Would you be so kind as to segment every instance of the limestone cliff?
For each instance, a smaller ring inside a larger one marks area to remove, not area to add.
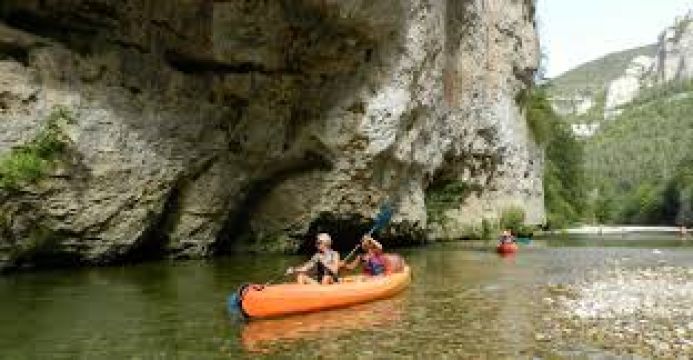
[[[534,142],[515,99],[531,82],[539,59],[533,0],[283,0],[279,1],[101,0],[3,0],[0,11],[0,165],[0,215],[0,267],[58,261],[101,263],[143,258],[203,256],[238,249],[297,250],[317,230],[331,231],[342,248],[350,246],[385,199],[396,202],[394,223],[383,236],[388,241],[423,241],[429,237],[457,237],[466,225],[477,223],[512,205],[525,209],[529,222],[543,222],[542,151]],[[436,227],[429,224],[425,195],[439,184],[463,183],[467,189],[452,205],[441,209]],[[45,142],[57,145],[47,154]]]
[[[623,75],[611,83],[608,88],[605,106],[605,118],[612,118],[620,113],[619,107],[629,103],[639,94],[642,89],[664,85],[669,83],[687,81],[693,78],[693,10],[683,17],[677,18],[672,26],[667,28],[660,34],[655,57],[639,56],[633,59]]]

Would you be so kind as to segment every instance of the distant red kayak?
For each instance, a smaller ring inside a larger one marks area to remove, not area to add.
[[[518,251],[518,247],[516,243],[502,243],[504,244],[499,244],[496,249],[497,252],[501,254],[509,254],[514,253]]]

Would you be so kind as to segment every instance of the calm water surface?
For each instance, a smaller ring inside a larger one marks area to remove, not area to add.
[[[684,240],[671,236],[649,234],[606,238],[580,237],[537,240],[521,247],[519,255],[504,258],[483,247],[459,243],[436,245],[402,251],[414,270],[413,286],[395,298],[345,309],[245,324],[228,317],[225,305],[226,296],[243,282],[268,280],[280,270],[300,262],[303,258],[286,256],[234,257],[205,261],[150,263],[135,266],[44,272],[0,277],[0,359],[229,359],[258,357],[277,358],[354,358],[358,359],[427,358],[562,358],[566,353],[560,344],[536,340],[542,295],[546,285],[572,281],[590,270],[606,267],[615,260],[627,258],[630,266],[649,266],[663,263],[690,266],[693,262],[693,240]],[[609,358],[606,352],[582,349],[574,358]]]

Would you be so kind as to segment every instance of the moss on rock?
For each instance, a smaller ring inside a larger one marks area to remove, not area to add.
[[[59,106],[53,109],[47,118],[43,127],[29,143],[21,147],[14,149],[0,159],[0,189],[11,190],[16,190],[24,184],[36,182],[46,175],[52,163],[66,148],[69,141],[64,134],[63,127],[67,124],[74,122],[74,118],[71,112],[65,107]]]
[[[474,191],[480,190],[478,186],[463,181],[455,180],[436,183],[430,186],[426,191],[425,197],[427,214],[429,222],[439,223],[444,221],[444,217],[445,211],[459,207],[462,202]]]

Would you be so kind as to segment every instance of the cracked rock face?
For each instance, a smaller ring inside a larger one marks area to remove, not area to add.
[[[605,102],[605,118],[610,119],[620,114],[621,110],[617,108],[631,102],[638,94],[642,85],[646,78],[652,70],[654,63],[654,59],[647,56],[636,56],[630,63],[624,74],[610,83],[607,92]]]
[[[465,224],[477,223],[511,206],[524,207],[529,223],[543,221],[542,151],[533,141],[515,97],[530,84],[539,59],[533,1],[319,0],[216,2],[204,1],[6,0],[0,6],[0,155],[7,157],[33,140],[56,107],[67,109],[75,120],[59,129],[69,140],[68,150],[52,162],[46,175],[17,189],[0,189],[0,261],[4,266],[30,264],[59,256],[75,261],[97,263],[164,256],[197,257],[235,249],[297,250],[317,231],[332,231],[340,248],[349,248],[385,200],[396,203],[393,225],[382,236],[386,241],[417,242],[433,237],[458,237]],[[445,212],[443,223],[433,227],[427,219],[425,193],[430,184],[444,178],[475,185],[479,190]]]
[[[611,82],[608,88],[605,109],[605,119],[613,118],[621,113],[620,106],[630,103],[639,94],[641,90],[655,86],[661,86],[669,83],[686,81],[693,78],[693,10],[684,16],[676,19],[675,23],[660,34],[657,46],[657,52],[654,58],[643,56],[634,57],[623,75]]]

